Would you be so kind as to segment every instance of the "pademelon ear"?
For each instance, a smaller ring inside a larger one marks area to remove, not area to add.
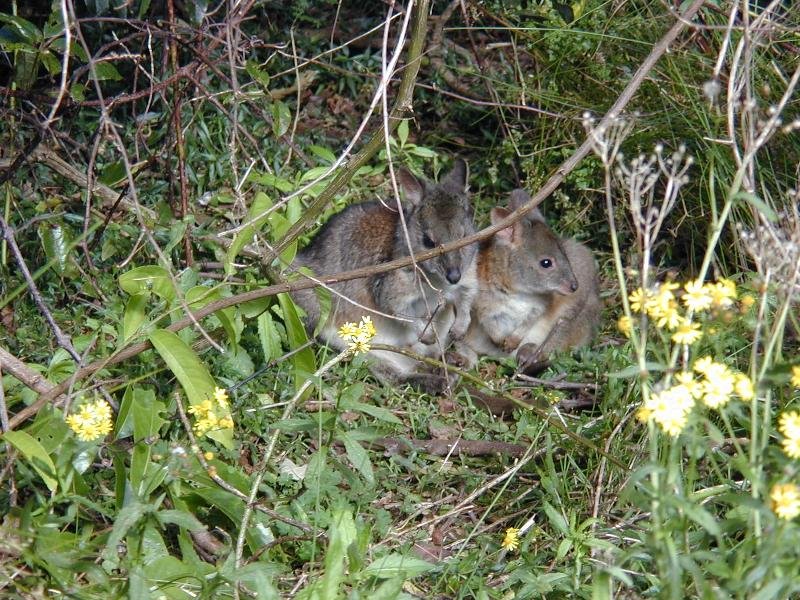
[[[416,206],[421,202],[424,191],[424,184],[415,176],[409,171],[404,168],[398,171],[397,179],[404,196],[404,199]]]
[[[490,215],[490,220],[492,225],[494,225],[507,217],[511,214],[511,211],[505,208],[499,207],[491,208]],[[495,233],[496,238],[504,242],[511,242],[513,235],[513,230],[514,226],[512,225]]]
[[[509,208],[512,210],[516,210],[531,200],[530,194],[525,190],[519,188],[512,191],[509,198]],[[542,223],[546,223],[544,216],[538,207],[537,207],[527,213],[525,218],[531,221],[537,221]]]
[[[461,158],[456,158],[452,169],[441,179],[440,184],[449,189],[460,194],[466,193],[468,189],[469,168],[467,162]]]

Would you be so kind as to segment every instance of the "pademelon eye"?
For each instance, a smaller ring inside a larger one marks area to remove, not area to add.
[[[423,234],[423,244],[426,248],[430,249],[434,248],[436,244],[435,243],[427,234]]]
[[[546,269],[550,269],[553,265],[553,261],[549,258],[545,258],[540,261],[540,264],[542,268]]]

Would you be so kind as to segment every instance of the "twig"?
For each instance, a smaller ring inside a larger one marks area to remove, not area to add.
[[[586,382],[579,382],[559,381],[552,379],[542,379],[533,377],[520,373],[515,375],[516,379],[537,385],[557,389],[583,390],[586,389],[597,390],[597,384]]]
[[[518,458],[525,454],[527,447],[521,445],[503,442],[476,440],[450,439],[433,439],[429,440],[398,438],[378,438],[369,443],[379,446],[391,452],[401,450],[419,450],[437,456],[447,456],[453,454],[468,456],[483,456],[493,454],[502,454]]]

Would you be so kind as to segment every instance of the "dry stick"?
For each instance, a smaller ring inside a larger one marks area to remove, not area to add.
[[[183,135],[181,112],[183,97],[180,80],[175,80],[173,87],[173,98],[174,102],[173,113],[173,125],[175,136],[177,154],[180,204],[179,216],[186,222],[186,218],[189,212],[188,197],[188,183],[186,173],[186,152]],[[168,41],[170,61],[173,72],[177,72],[178,68],[177,41],[176,42],[174,0],[168,0],[167,5],[170,30],[174,37]],[[185,257],[188,266],[192,267],[194,263],[191,228],[187,227],[183,236]]]
[[[344,272],[318,279],[326,284],[330,284],[362,278],[408,266],[415,260],[420,262],[489,238],[499,231],[513,225],[550,195],[591,150],[591,140],[588,136],[585,142],[564,162],[537,193],[525,204],[515,210],[503,220],[472,235],[411,257],[399,258],[389,262]],[[695,0],[673,26],[653,48],[612,107],[597,126],[607,126],[622,111],[654,65],[701,6],[704,0]],[[178,331],[221,309],[281,293],[317,287],[317,282],[307,280],[290,284],[284,283],[236,295],[215,301],[192,313],[192,317],[186,317],[168,326],[167,330]],[[140,342],[122,350],[114,356],[96,361],[76,372],[76,382],[107,366],[122,362],[152,347],[149,342]],[[60,384],[51,392],[40,396],[38,400],[10,419],[10,427],[13,429],[32,415],[53,398],[66,390],[66,386]],[[377,135],[372,141],[383,142]],[[329,190],[344,173],[329,186]],[[337,186],[328,196],[338,190]]]

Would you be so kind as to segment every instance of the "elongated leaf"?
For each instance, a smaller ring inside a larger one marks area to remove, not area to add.
[[[138,293],[132,295],[127,301],[123,317],[123,341],[125,341],[134,336],[145,319],[145,311],[147,296],[146,294]]]
[[[419,558],[406,556],[399,553],[391,553],[377,559],[372,562],[364,569],[363,573],[382,579],[388,579],[401,576],[408,577],[415,577],[432,569],[436,566]]]
[[[175,296],[175,291],[168,272],[164,268],[154,265],[149,265],[133,269],[123,274],[119,278],[119,284],[121,289],[127,293],[132,295],[137,294],[147,294],[152,293],[169,302],[173,300]]]
[[[43,480],[45,484],[51,492],[55,492],[58,486],[58,482],[56,478],[56,471],[54,463],[42,445],[34,438],[24,431],[8,431],[1,437],[13,446],[21,453]]]
[[[281,338],[274,322],[271,314],[265,311],[258,316],[257,323],[259,339],[261,344],[265,363],[266,363],[280,356],[282,352],[281,342]]]
[[[192,349],[188,346],[174,333],[167,330],[160,329],[152,332],[149,339],[162,358],[181,384],[191,405],[195,406],[212,397],[216,386],[215,381]],[[232,429],[222,428],[209,431],[207,435],[227,448],[233,448]],[[230,417],[230,412],[219,409],[215,412],[221,417]]]
[[[337,437],[343,442],[348,458],[353,466],[364,478],[370,486],[374,486],[375,482],[373,468],[368,454],[364,448],[346,432],[342,432]]]
[[[297,313],[294,303],[287,293],[277,294],[286,329],[290,348],[294,350],[305,344],[308,340],[305,329]],[[292,358],[295,374],[295,388],[298,389],[311,373],[316,370],[314,353],[310,347],[296,353]]]

